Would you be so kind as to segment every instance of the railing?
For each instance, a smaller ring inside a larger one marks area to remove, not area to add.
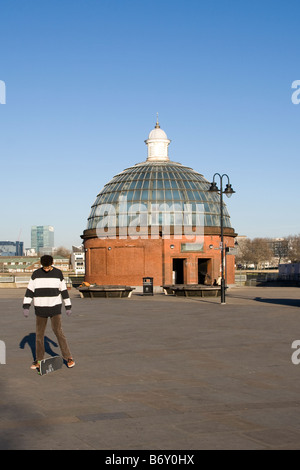
[[[247,272],[241,273],[239,270],[235,275],[235,281],[236,285],[256,286],[265,283],[273,283],[290,284],[300,285],[300,273],[290,274],[280,274],[277,272]]]
[[[0,283],[8,283],[13,282],[11,283],[15,282],[15,276],[9,276],[5,277],[0,277]]]
[[[14,282],[18,284],[19,283],[23,283],[21,284],[28,283],[31,277],[29,276],[15,276],[15,280]]]
[[[10,276],[0,276],[0,284],[9,283],[13,283],[17,285],[20,284],[28,284],[29,281],[31,276],[18,276],[12,275]]]

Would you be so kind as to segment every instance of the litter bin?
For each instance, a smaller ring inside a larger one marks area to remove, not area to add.
[[[143,294],[146,295],[153,295],[153,277],[144,277],[143,280]]]

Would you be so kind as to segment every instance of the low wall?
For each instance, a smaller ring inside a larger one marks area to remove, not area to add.
[[[30,275],[26,276],[8,275],[2,275],[4,276],[0,276],[0,288],[26,288],[30,279]]]
[[[3,288],[27,288],[29,281],[31,277],[31,274],[24,275],[24,274],[20,275],[16,275],[8,273],[0,275],[0,289]],[[70,280],[69,277],[65,277],[65,281],[68,289],[70,289],[72,285]]]

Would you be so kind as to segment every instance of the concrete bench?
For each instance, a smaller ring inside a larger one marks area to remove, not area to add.
[[[101,286],[95,285],[88,286],[90,287],[84,286],[78,288],[81,298],[96,298],[103,297],[107,298],[111,297],[118,298],[131,298],[132,292],[135,288],[128,286],[121,286],[105,285]]]
[[[221,292],[221,286],[209,286],[198,284],[196,285],[166,285],[162,286],[166,295],[172,295],[190,297],[190,296],[211,297],[216,297],[220,296]]]

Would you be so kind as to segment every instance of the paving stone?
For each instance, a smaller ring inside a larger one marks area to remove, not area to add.
[[[75,369],[64,368],[43,378],[30,368],[34,353],[35,317],[32,309],[28,320],[22,317],[22,300],[25,289],[0,289],[0,338],[6,345],[6,364],[0,364],[0,449],[96,449],[111,450],[178,449],[296,449],[300,447],[300,413],[299,375],[300,367],[292,363],[292,342],[300,337],[298,333],[300,298],[298,288],[247,287],[229,289],[224,306],[218,299],[177,298],[158,294],[148,297],[133,294],[131,299],[81,299],[75,289],[70,290],[73,305],[71,318],[63,314],[63,327],[76,361]],[[48,353],[60,354],[52,331],[49,325],[45,333],[48,339]]]

